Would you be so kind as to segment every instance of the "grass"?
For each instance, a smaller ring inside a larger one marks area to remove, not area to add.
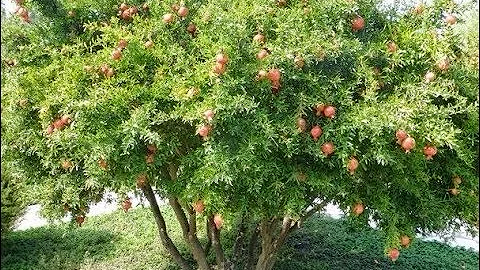
[[[167,255],[158,238],[156,227],[149,209],[136,208],[126,214],[120,211],[105,215],[87,218],[83,227],[74,229],[70,224],[53,225],[15,232],[5,236],[1,244],[1,269],[11,270],[34,269],[57,269],[68,270],[79,269],[101,270],[126,269],[130,270],[161,269],[178,269]],[[383,255],[383,239],[381,233],[372,229],[353,232],[343,220],[337,220],[317,215],[305,223],[304,227],[292,234],[282,250],[275,268],[279,270],[336,269],[340,270],[409,269],[420,270],[479,269],[479,254],[471,250],[451,247],[443,243],[414,241],[409,249],[403,250],[398,261],[394,263],[388,261]],[[171,236],[178,245],[181,252],[186,252],[186,246],[181,243],[181,235],[170,210],[163,210]],[[227,242],[232,238],[231,236],[224,237]],[[201,241],[206,241],[203,234]]]

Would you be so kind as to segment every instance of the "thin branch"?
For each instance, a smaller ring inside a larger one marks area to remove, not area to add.
[[[209,221],[211,237],[212,241],[212,245],[214,249],[215,253],[218,270],[224,270],[225,268],[225,257],[220,241],[220,232],[216,227],[213,216],[210,216]]]
[[[206,223],[206,228],[207,240],[208,238],[205,248],[205,253],[208,255],[210,251],[212,245],[211,230],[209,223],[209,220],[207,220]]]
[[[189,228],[189,224],[186,217],[185,213],[182,208],[178,201],[176,197],[171,196],[170,198],[169,196],[169,202],[171,206],[173,209],[178,221],[180,224],[183,234],[184,239],[188,242]]]
[[[304,221],[310,217],[315,213],[323,209],[328,203],[329,202],[325,200],[318,204],[317,204],[314,206],[302,216],[301,216],[299,220],[298,220],[290,227],[289,232],[289,233],[291,232],[302,225]]]
[[[150,207],[155,218],[161,240],[163,245],[179,266],[184,270],[190,270],[192,269],[185,259],[181,255],[171,239],[168,235],[165,221],[162,215],[153,191],[150,185],[147,183],[141,187],[142,191],[149,202],[150,203]]]

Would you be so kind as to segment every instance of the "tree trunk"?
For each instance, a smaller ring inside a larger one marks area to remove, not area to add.
[[[149,202],[150,203],[150,207],[155,218],[159,233],[162,244],[173,258],[178,265],[184,270],[192,270],[191,266],[187,262],[181,255],[176,247],[173,242],[168,235],[167,232],[165,221],[162,215],[158,205],[153,191],[150,185],[147,183],[141,187],[142,191]]]

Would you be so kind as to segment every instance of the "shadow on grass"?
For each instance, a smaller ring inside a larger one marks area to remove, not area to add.
[[[84,229],[86,228],[75,229],[56,226],[42,227],[14,233],[7,235],[2,239],[1,246],[1,269],[13,269],[17,270],[22,269],[77,269],[87,261],[89,260],[93,261],[100,260],[108,256],[114,248],[114,242],[116,238],[111,232],[100,230]]]
[[[427,270],[479,269],[479,253],[463,248],[455,248],[443,243],[435,242],[414,241],[408,249],[402,249],[400,257],[397,261],[393,263],[383,256],[384,238],[381,232],[373,229],[352,230],[345,221],[319,216],[315,216],[305,223],[304,227],[291,235],[281,252],[277,263],[274,269],[281,270],[288,270],[292,269],[299,270],[374,270],[378,269]]]

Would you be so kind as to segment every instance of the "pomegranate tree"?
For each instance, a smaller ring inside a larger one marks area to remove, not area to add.
[[[451,5],[448,1],[412,6],[393,7],[388,12],[378,8],[375,1],[247,1],[235,0],[175,1],[59,1],[25,1],[17,15],[2,19],[2,166],[23,177],[48,216],[58,218],[69,216],[83,224],[90,204],[101,200],[105,192],[117,192],[121,207],[132,211],[126,197],[133,190],[148,200],[161,241],[173,261],[182,269],[224,269],[269,270],[274,267],[277,254],[290,233],[300,228],[306,219],[330,203],[336,203],[350,220],[359,226],[369,226],[369,219],[385,234],[384,251],[393,260],[402,261],[400,255],[417,233],[450,232],[461,225],[476,233],[478,217],[478,58],[478,31],[466,30],[470,19],[462,14],[463,4]],[[181,253],[170,237],[171,224],[165,222],[164,207],[171,207],[185,243]],[[55,3],[61,7],[55,14],[42,14],[47,8],[43,6]],[[236,243],[222,242],[228,230]],[[208,248],[198,234],[203,231],[212,248]],[[156,195],[161,195],[169,204],[160,206]],[[31,24],[23,23],[22,17],[33,20]],[[76,10],[75,17],[67,15],[70,10]]]

